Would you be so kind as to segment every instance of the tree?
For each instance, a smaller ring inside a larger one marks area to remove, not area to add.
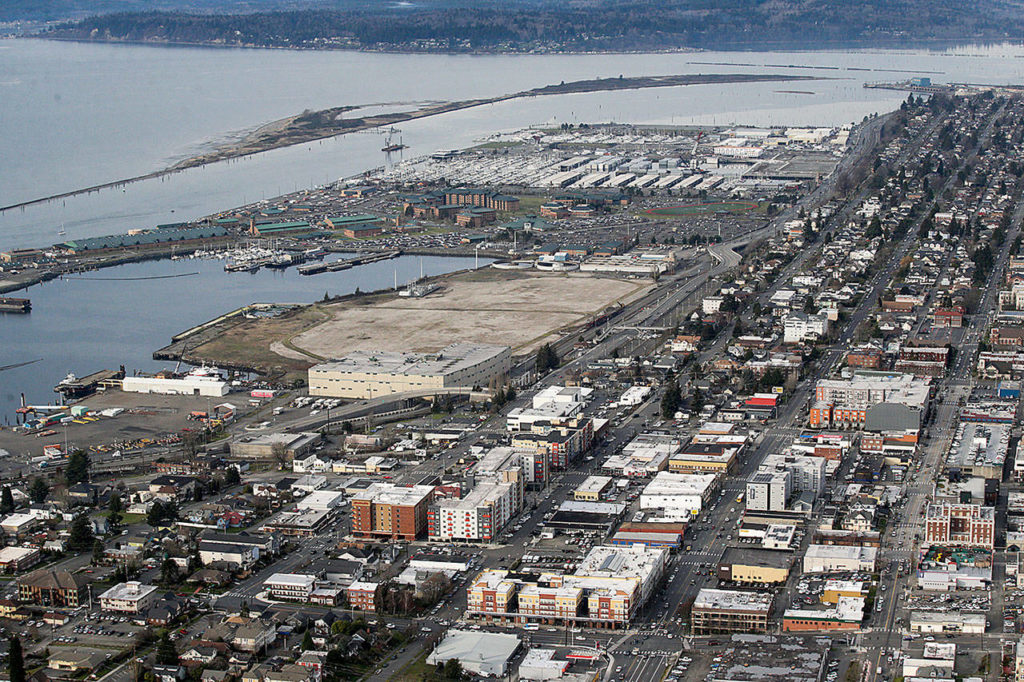
[[[92,556],[92,564],[95,565],[101,563],[105,555],[105,547],[103,542],[100,538],[96,538],[93,545]]]
[[[69,457],[67,465],[65,469],[65,477],[67,485],[69,486],[88,481],[90,461],[87,453],[82,450],[75,450]]]
[[[2,491],[0,491],[0,513],[8,514],[14,511],[15,505],[12,493],[9,486],[3,486]]]
[[[165,630],[161,633],[156,653],[156,663],[163,665],[178,665],[178,654],[168,632]]]
[[[288,448],[286,444],[281,442],[274,442],[271,449],[274,460],[277,461],[280,469],[284,469],[288,461]]]
[[[180,581],[179,568],[176,562],[171,557],[167,557],[161,565],[161,582],[166,586],[177,584]]]
[[[445,680],[462,680],[465,675],[460,659],[452,658],[445,662],[443,666],[442,677]]]
[[[49,485],[41,478],[38,477],[33,480],[29,490],[29,496],[33,503],[41,503],[45,501],[49,493]]]
[[[309,628],[307,628],[303,637],[300,647],[302,651],[306,651],[314,648],[314,644],[312,636],[312,630]]]
[[[74,519],[70,525],[69,548],[78,552],[89,550],[94,546],[95,540],[91,523],[88,514],[81,514]]]
[[[108,521],[111,527],[116,527],[120,526],[123,519],[121,512],[123,508],[122,502],[119,493],[115,492],[111,496],[108,505],[109,512],[108,517]]]
[[[681,392],[675,379],[673,377],[668,383],[660,404],[661,414],[662,418],[668,420],[673,419],[679,408],[681,400]]]
[[[556,352],[550,343],[546,343],[537,350],[535,363],[536,369],[539,373],[544,373],[558,367],[561,362]]]
[[[233,486],[240,483],[240,475],[236,466],[229,466],[225,472],[224,483],[225,486]]]
[[[10,682],[25,682],[26,678],[22,646],[19,637],[14,636],[9,639],[9,659],[8,666]]]

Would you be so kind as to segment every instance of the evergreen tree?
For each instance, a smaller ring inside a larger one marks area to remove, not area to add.
[[[225,473],[224,484],[227,486],[237,485],[240,481],[240,476],[237,467],[233,466],[229,466]]]
[[[161,566],[161,581],[164,585],[168,586],[176,584],[180,578],[178,565],[172,558],[168,557],[164,561]]]
[[[92,525],[87,514],[81,514],[73,520],[70,526],[69,544],[69,548],[78,552],[89,550],[94,546],[95,538],[93,532]]]
[[[178,655],[173,642],[166,630],[161,633],[156,653],[156,663],[163,665],[178,665]]]
[[[70,456],[65,471],[65,476],[66,482],[69,486],[88,481],[90,461],[86,452],[82,450],[75,450]]]
[[[101,539],[98,538],[94,541],[92,553],[92,564],[95,565],[99,564],[103,560],[105,553],[105,546]]]
[[[14,511],[15,505],[12,493],[9,486],[3,486],[2,491],[0,491],[0,513],[8,514]]]
[[[121,512],[123,507],[120,495],[116,492],[111,495],[108,505],[109,512],[108,517],[108,521],[111,527],[116,527],[120,526],[123,519]]]
[[[305,651],[313,649],[314,646],[311,629],[307,628],[303,637],[301,644],[301,650]]]
[[[674,378],[669,381],[664,394],[662,398],[660,407],[662,418],[668,420],[673,419],[675,414],[679,408],[681,400],[681,393],[678,384]]]
[[[49,485],[41,478],[37,477],[33,481],[29,489],[29,496],[33,503],[41,503],[45,501],[49,493]]]
[[[8,666],[10,682],[25,682],[26,678],[22,646],[20,640],[17,636],[12,636],[9,641],[9,661]]]

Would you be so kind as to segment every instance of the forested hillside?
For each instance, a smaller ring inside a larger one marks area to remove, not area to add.
[[[320,47],[441,51],[600,51],[699,48],[812,48],[860,45],[919,45],[939,43],[1020,40],[1024,33],[1024,10],[1020,2],[1005,0],[721,0],[600,0],[574,3],[530,2],[444,2],[354,5],[348,4],[285,11],[236,13],[162,12],[133,12],[102,15],[56,26],[50,36],[82,40],[129,41],[280,47]]]

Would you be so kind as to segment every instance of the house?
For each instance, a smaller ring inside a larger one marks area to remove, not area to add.
[[[75,673],[79,671],[91,671],[102,665],[112,654],[107,652],[77,647],[55,647],[55,652],[48,658],[48,667],[53,670]]]
[[[152,669],[153,674],[157,682],[180,682],[186,677],[186,671],[184,667],[180,665],[155,664]]]

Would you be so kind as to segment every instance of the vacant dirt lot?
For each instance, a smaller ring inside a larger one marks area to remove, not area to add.
[[[526,352],[544,342],[549,335],[564,327],[580,323],[590,315],[617,301],[627,301],[650,286],[650,281],[629,281],[591,276],[587,274],[555,275],[492,271],[447,280],[443,290],[420,299],[392,297],[376,300],[367,305],[344,303],[320,308],[332,315],[330,319],[293,337],[290,345],[313,355],[328,358],[341,356],[352,350],[434,351],[455,341],[469,341],[513,346],[515,352]]]

